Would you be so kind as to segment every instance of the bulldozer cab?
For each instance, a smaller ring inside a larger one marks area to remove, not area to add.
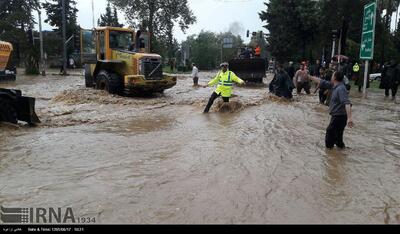
[[[131,29],[118,28],[110,27],[104,27],[90,30],[84,29],[81,30],[81,58],[83,63],[92,64],[102,60],[112,60],[112,51],[115,50],[129,52],[146,53],[150,53],[150,34],[145,32],[141,32],[140,30],[136,32]]]

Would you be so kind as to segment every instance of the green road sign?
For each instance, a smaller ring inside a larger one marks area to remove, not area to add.
[[[375,35],[376,13],[376,2],[372,2],[374,3],[369,4],[364,7],[364,14],[363,25],[362,38],[360,52],[360,59],[368,60],[372,60],[374,55],[374,43]]]

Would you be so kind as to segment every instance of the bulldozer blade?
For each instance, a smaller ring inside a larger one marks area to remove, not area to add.
[[[250,59],[233,59],[229,61],[229,66],[230,70],[234,72],[238,76],[242,79],[248,81],[254,81],[261,80],[261,82],[264,77],[266,77],[266,63],[265,59],[257,58],[254,58]]]
[[[16,102],[17,117],[19,121],[24,121],[30,124],[36,124],[41,123],[36,113],[35,112],[35,98],[20,96],[18,96]]]

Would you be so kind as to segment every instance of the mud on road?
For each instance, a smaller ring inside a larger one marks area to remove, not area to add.
[[[382,93],[370,93],[368,99],[363,99],[357,92],[352,93],[356,128],[346,131],[345,140],[349,148],[343,151],[326,151],[324,147],[324,133],[329,120],[327,107],[319,105],[317,96],[296,96],[294,102],[285,102],[267,95],[267,86],[235,87],[235,95],[228,113],[219,112],[220,104],[216,104],[210,115],[203,115],[202,111],[213,89],[193,88],[190,78],[180,76],[177,86],[153,97],[137,98],[113,96],[101,91],[84,88],[83,77],[36,77],[20,76],[16,82],[0,84],[1,87],[22,89],[25,95],[37,97],[37,112],[43,123],[36,127],[0,125],[0,204],[6,207],[72,207],[77,215],[95,217],[100,224],[119,223],[400,223],[400,106],[384,99]],[[214,73],[201,73],[200,83],[205,84]]]

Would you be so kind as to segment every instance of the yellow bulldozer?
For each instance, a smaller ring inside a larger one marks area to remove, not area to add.
[[[14,124],[18,124],[18,120],[28,122],[31,126],[36,124],[41,122],[40,121],[35,112],[35,98],[22,96],[22,91],[18,90],[1,88],[0,86],[0,122],[9,122]],[[11,65],[10,59],[13,49],[12,44],[4,41],[0,41],[0,82],[6,80],[16,80],[16,71],[15,66]]]
[[[12,44],[4,41],[0,41],[0,80],[15,80],[16,76],[16,67],[12,65],[10,59],[13,48]]]
[[[102,27],[91,30],[81,30],[81,59],[83,64],[85,64],[85,81],[86,87],[93,87],[97,89],[105,90],[112,94],[123,95],[150,94],[151,93],[162,92],[176,85],[177,81],[177,77],[163,74],[162,69],[162,57],[157,54],[150,53],[150,35],[139,30],[136,32],[132,29],[119,28],[113,27]]]

